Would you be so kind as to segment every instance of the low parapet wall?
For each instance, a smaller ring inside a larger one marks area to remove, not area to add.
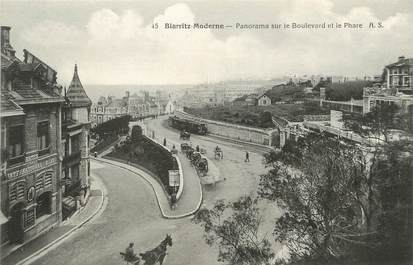
[[[172,158],[173,156],[177,162],[178,166],[179,176],[179,187],[177,193],[176,199],[179,200],[181,197],[183,193],[184,185],[184,179],[182,167],[180,160],[178,156],[174,154],[172,154]],[[151,140],[151,141],[167,150],[168,152],[172,153],[170,149],[167,147],[159,143],[154,139],[153,139],[149,136],[146,137]]]
[[[185,112],[181,111],[175,111],[175,115],[179,117],[204,123],[208,129],[208,133],[211,134],[229,138],[231,139],[243,141],[268,146],[273,146],[273,135],[278,131],[273,129],[267,130],[262,129],[243,126],[238,125],[234,124],[211,120],[205,119],[191,115]]]

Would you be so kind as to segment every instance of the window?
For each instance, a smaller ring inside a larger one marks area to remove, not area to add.
[[[67,138],[66,141],[65,141],[63,146],[64,150],[64,155],[65,157],[69,156],[69,141]]]
[[[78,134],[71,137],[71,154],[73,154],[80,151],[80,134]]]
[[[36,201],[37,204],[36,209],[36,218],[40,218],[42,216],[46,215],[51,214],[51,192],[45,192],[38,197]]]
[[[8,133],[7,131],[8,139],[8,148],[7,146],[9,156],[11,158],[22,155],[24,151],[24,126],[22,125],[18,125],[20,126],[15,126],[8,128]]]
[[[49,123],[47,120],[46,122],[42,122],[38,123],[37,130],[37,136],[38,150],[43,150],[48,148],[49,146]]]
[[[35,183],[35,188],[36,192],[38,192],[45,188],[47,188],[51,187],[52,183],[52,179],[53,173],[51,172],[46,172],[46,173],[37,177]]]
[[[0,139],[1,146],[1,150],[3,150],[7,147],[5,146],[7,141],[6,138],[6,129],[7,128],[3,127],[1,129],[1,141]]]
[[[34,208],[32,209],[30,209],[26,212],[24,220],[24,227],[28,228],[29,227],[34,225],[35,223],[35,219]]]
[[[404,78],[403,85],[406,86],[410,86],[410,77],[406,76]]]
[[[9,190],[9,198],[10,202],[12,202],[16,200],[19,200],[24,199],[25,191],[25,182],[23,181],[21,181],[10,185]]]
[[[66,110],[65,112],[64,110],[65,116],[65,121],[70,121],[72,118],[72,114],[71,110]]]
[[[78,165],[71,167],[71,178],[74,184],[75,183],[79,181],[79,165]]]

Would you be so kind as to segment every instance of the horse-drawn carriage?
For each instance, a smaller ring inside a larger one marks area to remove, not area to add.
[[[208,171],[208,162],[206,158],[202,158],[198,160],[196,166],[198,170],[198,171],[202,176],[206,175],[206,174]]]
[[[188,159],[192,159],[191,158],[194,152],[196,152],[194,148],[190,147],[186,150],[185,154],[186,152],[186,156]]]
[[[186,153],[189,149],[193,148],[187,143],[182,143],[181,146],[181,152]]]
[[[189,140],[190,138],[190,133],[186,131],[181,131],[180,134],[180,139],[183,140]]]
[[[192,152],[192,154],[190,156],[190,160],[192,164],[192,165],[197,166],[198,161],[201,159],[201,155],[200,153],[195,151],[196,152]]]
[[[133,253],[128,253],[128,251],[124,252],[120,252],[120,254],[124,261],[128,264],[138,265],[139,264],[141,259],[144,261],[143,265],[153,265],[158,263],[162,265],[167,253],[166,251],[168,246],[172,246],[172,238],[170,235],[166,235],[166,237],[158,246],[151,250],[139,254],[140,258],[132,252]]]

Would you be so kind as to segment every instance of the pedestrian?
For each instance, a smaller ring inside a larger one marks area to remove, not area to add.
[[[129,247],[127,247],[125,251],[126,259],[129,261],[133,261],[137,260],[137,257],[134,251],[134,243],[131,242],[129,245]]]
[[[163,143],[164,146],[166,146],[166,138],[164,138]]]
[[[200,150],[200,148],[198,144],[196,147],[196,151],[199,152]]]
[[[245,162],[250,162],[249,157],[249,153],[247,150],[245,153]]]
[[[175,210],[176,204],[176,193],[174,192],[171,196],[171,209],[174,210]]]

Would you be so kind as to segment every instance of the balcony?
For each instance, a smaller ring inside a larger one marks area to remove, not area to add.
[[[75,130],[81,128],[82,125],[83,124],[71,119],[67,119],[62,122],[62,137],[66,137],[66,135],[70,132]]]
[[[19,156],[9,157],[7,161],[9,166],[15,165],[20,163],[24,163],[25,159],[25,156],[23,155],[17,155]]]
[[[46,155],[50,153],[50,146],[47,147],[38,151],[38,156],[40,157]]]
[[[66,168],[71,167],[76,164],[80,163],[81,159],[81,151],[76,151],[78,152],[73,152],[73,153],[64,157],[62,162],[62,166]]]

